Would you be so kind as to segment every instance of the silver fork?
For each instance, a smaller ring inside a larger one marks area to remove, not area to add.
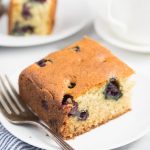
[[[1,83],[0,93],[1,97],[0,102],[0,109],[2,113],[7,119],[10,122],[14,124],[31,124],[41,128],[59,145],[61,149],[66,150],[73,150],[73,148],[62,139],[54,130],[49,128],[39,120],[39,119],[20,99],[21,99],[19,95],[15,89],[6,75],[4,77],[0,76],[0,85]]]

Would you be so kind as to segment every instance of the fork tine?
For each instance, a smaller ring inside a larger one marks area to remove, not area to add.
[[[10,81],[7,75],[5,75],[5,77],[11,89],[16,97],[18,97],[19,96],[16,90]]]
[[[2,93],[0,92],[1,95],[1,99],[0,99],[0,110],[2,110],[3,113],[6,115],[6,114],[12,114],[12,111],[11,108],[9,107],[9,104],[7,102],[4,97],[4,99]],[[3,99],[3,100],[2,100]]]
[[[20,100],[20,97],[16,90],[10,81],[7,75],[5,75],[5,78],[9,86],[16,98],[15,101],[17,104],[17,105],[22,112],[25,112],[24,106],[25,107],[20,101],[19,98]]]
[[[0,80],[2,85],[4,89],[7,94],[8,98],[9,97],[8,99],[2,91],[1,92],[2,98],[9,103],[9,104],[13,110],[16,114],[20,114],[20,111],[18,109],[13,97],[11,95],[4,82],[1,76],[0,75]]]
[[[12,112],[11,111],[8,107],[5,107],[8,105],[2,104],[1,99],[0,101],[0,110],[5,117],[6,115],[7,119],[9,114],[10,116]]]
[[[1,96],[3,100],[3,104],[4,102],[7,106],[5,107],[9,107],[9,109],[13,110],[10,112],[13,112],[17,114],[17,115],[21,113],[18,111],[18,108],[17,110],[13,102],[9,101],[7,97],[2,93],[4,92],[1,92]]]

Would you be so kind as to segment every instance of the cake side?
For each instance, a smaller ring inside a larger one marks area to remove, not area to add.
[[[52,31],[54,25],[56,6],[56,0],[40,0],[42,1],[34,0],[21,0],[23,1],[17,0],[11,0],[9,8],[9,27],[8,25],[9,30],[9,34],[18,35],[27,35],[34,34],[43,35],[50,34]]]
[[[38,87],[34,81],[26,74],[21,74],[19,78],[19,92],[21,97],[25,104],[26,104],[31,108],[33,112],[37,114],[38,117],[42,119],[49,127],[53,127],[59,134],[59,129],[60,129],[63,123],[64,117],[65,115],[62,108],[58,103],[58,102],[54,100],[53,96],[50,92],[45,89]]]
[[[131,110],[131,91],[133,84],[128,78],[121,81],[115,80],[120,84],[118,89],[121,93],[121,96],[114,95],[113,90],[116,94],[116,89],[110,89],[113,94],[113,96],[117,96],[119,98],[111,97],[106,99],[105,91],[109,81],[108,81],[101,87],[97,86],[92,88],[84,94],[76,98],[68,97],[61,105],[56,101],[51,93],[45,89],[41,89],[33,80],[28,76],[22,73],[19,80],[20,94],[22,99],[47,125],[52,128],[65,139],[70,139],[76,136],[86,132],[119,116]]]
[[[84,94],[73,100],[76,102],[76,105],[72,105],[70,109],[66,108],[69,107],[68,104],[63,107],[68,109],[68,117],[65,121],[65,124],[62,125],[60,133],[63,135],[64,139],[68,139],[73,138],[76,136],[91,130],[92,129],[113,119],[118,117],[123,114],[131,110],[131,91],[134,84],[133,82],[128,79],[126,79],[119,81],[118,79],[117,82],[119,83],[121,92],[122,94],[117,100],[113,97],[109,98],[106,98],[106,96],[104,92],[106,87],[107,87],[107,83],[105,84],[101,87],[94,87],[88,91]],[[110,91],[116,91],[117,90],[109,89]],[[111,92],[113,93],[112,96],[116,92]]]

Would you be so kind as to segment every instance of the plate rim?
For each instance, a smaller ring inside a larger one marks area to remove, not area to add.
[[[21,44],[23,45],[19,44],[17,45],[12,43],[8,45],[4,44],[6,43],[1,43],[0,41],[0,46],[8,48],[12,47],[10,48],[14,47],[15,48],[27,47],[36,46],[47,44],[53,43],[67,38],[76,34],[82,30],[86,25],[87,27],[89,23],[90,25],[92,18],[91,20],[87,20],[87,21],[81,24],[79,25],[81,26],[76,27],[76,29],[71,31],[70,33],[63,36],[58,36],[57,38],[53,38],[50,40],[47,39],[46,41],[42,41],[42,39],[40,42],[36,43],[32,43],[24,44],[25,45]],[[17,40],[18,37],[15,37],[13,38]],[[46,37],[45,35],[44,37]]]

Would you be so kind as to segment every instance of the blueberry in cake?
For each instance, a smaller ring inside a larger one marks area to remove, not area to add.
[[[19,80],[20,94],[23,100],[42,120],[46,122],[48,126],[53,128],[65,139],[69,139],[86,132],[97,126],[117,117],[129,111],[131,108],[130,91],[131,93],[132,84],[131,80],[129,80],[134,71],[128,66],[120,60],[104,47],[95,41],[87,37],[85,37],[80,41],[73,44],[67,47],[62,50],[55,52],[51,54],[27,68],[21,73]]]
[[[56,6],[56,0],[11,0],[9,8],[9,34],[16,35],[29,35],[33,34],[42,35],[46,35],[51,33],[54,25],[55,16]]]

